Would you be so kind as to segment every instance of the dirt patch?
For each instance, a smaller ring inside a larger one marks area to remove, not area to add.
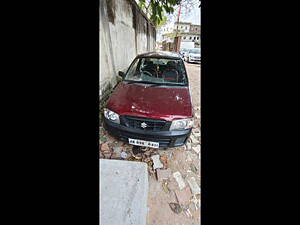
[[[115,0],[106,0],[107,9],[107,13],[109,21],[110,22],[114,24],[115,22],[115,6],[116,8]]]

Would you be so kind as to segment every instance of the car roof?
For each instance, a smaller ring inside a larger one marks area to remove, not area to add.
[[[164,58],[177,59],[181,59],[181,58],[180,54],[175,52],[161,51],[153,51],[155,52],[150,52],[141,54],[136,57],[137,58]]]

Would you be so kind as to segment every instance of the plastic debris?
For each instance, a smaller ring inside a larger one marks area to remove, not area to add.
[[[201,193],[200,187],[199,186],[196,181],[194,177],[191,177],[187,179],[187,181],[190,187],[193,194],[196,195]]]
[[[103,143],[107,141],[107,138],[105,137],[100,137],[100,142]]]
[[[186,186],[184,181],[182,177],[180,172],[176,171],[178,172],[173,173],[173,176],[177,182],[180,190],[181,190]]]
[[[163,165],[160,160],[160,156],[158,155],[154,155],[152,156],[151,157],[151,158],[154,164],[153,167],[153,169],[163,168]]]
[[[162,185],[164,192],[169,193],[170,191],[170,189],[168,187],[168,183],[167,182],[163,182]]]
[[[195,165],[193,164],[191,164],[190,167],[192,172],[196,174],[197,174],[197,170],[198,171]]]
[[[178,214],[182,212],[182,210],[181,206],[177,203],[169,203],[169,205],[171,209],[174,213]]]
[[[120,158],[126,159],[128,156],[126,152],[121,152],[120,156],[122,157]]]
[[[197,146],[192,148],[198,155],[200,152],[200,145],[198,144]]]

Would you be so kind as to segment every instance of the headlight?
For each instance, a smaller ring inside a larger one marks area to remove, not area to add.
[[[104,114],[105,118],[106,118],[111,121],[116,123],[120,124],[119,115],[116,113],[112,111],[105,108],[104,109]]]
[[[172,121],[172,123],[170,127],[170,130],[179,130],[188,129],[193,127],[193,120],[192,118],[188,118],[186,119],[181,119]]]

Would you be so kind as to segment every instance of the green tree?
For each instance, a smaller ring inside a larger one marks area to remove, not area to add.
[[[166,14],[177,16],[178,15],[174,15],[175,10],[177,10],[179,6],[183,8],[185,12],[189,13],[191,9],[195,7],[197,3],[201,4],[201,0],[148,0],[137,0],[138,4],[140,8],[153,23],[157,26],[161,26],[161,23],[165,23],[166,22],[168,18],[163,16]]]
[[[196,41],[195,40],[195,45],[199,45],[200,47],[200,42],[201,44],[200,40]]]
[[[164,17],[163,17],[165,12],[168,14],[170,14],[174,12],[174,8],[177,4],[178,6],[182,0],[139,0],[138,4],[139,6],[144,12],[149,19],[156,25],[158,25],[163,21]]]
[[[157,25],[157,28],[159,28],[165,25],[166,25],[168,17],[164,15],[162,18],[162,21],[161,19]]]

